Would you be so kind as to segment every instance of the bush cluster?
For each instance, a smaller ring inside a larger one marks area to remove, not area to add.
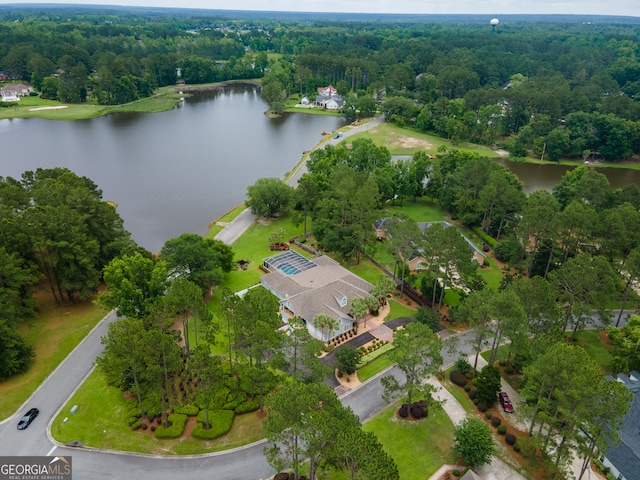
[[[174,413],[179,414],[183,414],[189,416],[197,416],[200,410],[197,406],[193,405],[183,404],[179,405],[174,408]]]
[[[274,480],[295,480],[295,475],[294,473],[290,473],[282,472],[284,473],[279,473],[274,476]],[[307,480],[307,477],[304,475],[299,475],[297,480]]]
[[[255,411],[259,409],[260,407],[259,399],[257,397],[256,399],[242,403],[235,408],[234,411],[237,414],[242,414]]]
[[[401,418],[406,418],[410,415],[415,419],[419,419],[428,417],[428,409],[427,404],[425,400],[419,400],[421,401],[414,402],[410,405],[405,403],[400,406],[398,413]]]
[[[215,410],[209,412],[209,423],[211,428],[207,429],[204,428],[205,416],[202,410],[198,416],[198,422],[193,429],[192,434],[194,437],[204,439],[215,439],[227,433],[232,427],[233,420],[235,413],[231,410]]]
[[[467,383],[467,379],[463,373],[459,371],[453,369],[450,373],[450,380],[455,384],[459,386],[464,387]]]
[[[178,438],[183,434],[184,430],[188,417],[187,415],[183,414],[177,414],[173,413],[175,414],[169,415],[168,420],[170,424],[169,428],[164,428],[164,426],[160,426],[156,429],[155,434],[156,438]]]

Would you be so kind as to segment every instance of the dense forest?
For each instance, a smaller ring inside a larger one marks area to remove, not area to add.
[[[344,114],[350,118],[369,115],[377,102],[389,120],[418,130],[435,133],[456,142],[470,141],[507,148],[513,156],[525,156],[528,151],[553,161],[565,157],[612,161],[623,160],[640,151],[640,129],[638,37],[640,27],[635,18],[563,16],[559,18],[514,16],[492,30],[487,20],[476,16],[376,16],[289,14],[230,15],[237,12],[153,9],[33,8],[0,10],[0,72],[7,82],[29,82],[41,96],[69,102],[91,101],[102,104],[120,104],[151,95],[156,87],[175,84],[179,79],[190,84],[263,77],[264,97],[276,111],[282,110],[290,96],[313,94],[317,87],[333,84],[345,101]]]

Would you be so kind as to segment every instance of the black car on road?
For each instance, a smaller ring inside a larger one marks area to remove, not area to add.
[[[17,426],[18,429],[21,430],[26,429],[38,415],[40,411],[36,408],[31,408],[31,409],[27,411],[25,415],[21,418]]]

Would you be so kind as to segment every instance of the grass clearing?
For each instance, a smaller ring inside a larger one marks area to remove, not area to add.
[[[407,306],[394,299],[389,299],[390,310],[390,314],[384,319],[387,321],[403,317],[414,317],[416,313],[416,309]]]
[[[429,478],[441,465],[455,463],[456,458],[453,449],[453,424],[442,408],[430,408],[428,417],[419,421],[405,421],[396,417],[396,410],[401,402],[397,402],[363,425],[363,430],[374,432],[385,449],[394,459],[398,468],[400,478],[409,479]]]
[[[358,378],[361,382],[365,382],[380,372],[393,365],[393,363],[388,353],[384,353],[363,367],[357,370],[357,374]]]
[[[612,355],[607,347],[603,343],[599,337],[599,330],[583,330],[577,334],[578,341],[583,346],[590,357],[596,361],[600,368],[603,375],[613,374],[611,366]]]
[[[229,433],[215,440],[206,441],[187,436],[182,438],[157,440],[148,433],[132,431],[126,423],[126,403],[123,393],[115,387],[108,386],[103,375],[99,369],[94,369],[82,385],[53,421],[51,433],[57,441],[64,443],[74,440],[80,440],[84,445],[99,448],[162,455],[176,455],[199,454],[225,450],[252,443],[263,438],[261,421],[255,412],[235,416],[232,429]],[[70,410],[73,405],[80,406],[75,414],[70,414]],[[63,422],[64,418],[68,418],[68,422]]]
[[[35,355],[27,371],[19,375],[15,375],[0,383],[0,419],[8,418],[23,404],[40,385],[84,338],[106,314],[104,310],[96,305],[90,300],[57,306],[48,292],[39,292],[35,295],[38,301],[39,316],[34,320],[20,327],[20,332],[28,343],[34,346]]]
[[[496,153],[488,147],[477,145],[468,144],[453,146],[450,141],[436,136],[423,133],[400,127],[394,124],[384,122],[369,130],[358,134],[349,138],[350,143],[357,138],[367,138],[372,140],[375,145],[388,147],[392,155],[411,155],[419,151],[423,151],[429,154],[437,154],[439,147],[443,145],[449,147],[455,148],[462,151],[477,153],[483,156],[496,157]]]

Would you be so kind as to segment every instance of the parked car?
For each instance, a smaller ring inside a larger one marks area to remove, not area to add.
[[[31,408],[31,409],[27,411],[25,415],[21,418],[17,426],[18,429],[21,430],[26,429],[38,415],[40,411],[36,408]]]
[[[506,413],[512,413],[514,410],[514,408],[507,393],[505,392],[500,392],[498,395],[499,401],[503,408]]]

